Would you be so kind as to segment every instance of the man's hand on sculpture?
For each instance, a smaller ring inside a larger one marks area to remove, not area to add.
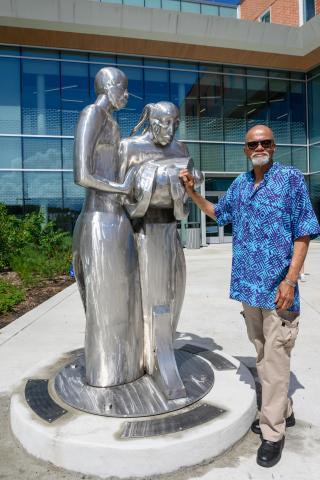
[[[289,285],[284,281],[282,281],[279,286],[276,296],[275,301],[277,310],[286,310],[292,306],[294,298],[294,289],[295,288],[290,285]]]
[[[182,169],[179,174],[180,179],[181,178],[187,193],[188,193],[188,195],[192,194],[194,192],[195,184],[195,180],[193,176],[189,171],[188,169]]]

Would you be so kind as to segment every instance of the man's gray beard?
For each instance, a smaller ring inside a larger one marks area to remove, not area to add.
[[[253,167],[254,166],[263,166],[268,164],[270,160],[270,157],[268,153],[264,153],[266,154],[253,154],[250,159],[251,159]]]

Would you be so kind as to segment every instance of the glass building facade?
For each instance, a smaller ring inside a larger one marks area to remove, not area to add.
[[[101,3],[119,4],[138,7],[163,9],[167,10],[201,14],[237,18],[237,6],[224,3],[223,0],[220,3],[213,0],[95,0]]]
[[[170,100],[180,108],[181,122],[177,136],[186,143],[197,167],[206,172],[206,190],[211,191],[224,191],[237,174],[247,170],[249,166],[242,150],[246,130],[259,122],[268,125],[274,130],[277,143],[276,161],[297,167],[305,174],[316,210],[319,215],[320,182],[320,69],[307,74],[294,72],[158,59],[116,55],[2,46],[0,52],[0,202],[7,204],[16,212],[24,212],[43,206],[52,214],[76,215],[82,204],[84,189],[73,184],[73,135],[80,110],[95,100],[93,81],[98,70],[104,66],[118,66],[128,76],[130,96],[127,106],[116,115],[124,138],[137,122],[145,103]],[[199,212],[194,208],[190,220],[199,220]]]

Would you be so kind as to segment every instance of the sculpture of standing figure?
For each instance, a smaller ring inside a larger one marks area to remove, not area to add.
[[[120,169],[118,150],[120,137],[118,124],[112,117],[112,112],[125,106],[128,98],[127,79],[123,72],[115,68],[102,68],[95,77],[96,102],[82,110],[78,123],[75,138],[74,167],[75,183],[86,188],[86,198],[74,231],[73,260],[75,274],[85,310],[86,316],[85,356],[87,383],[92,386],[107,387],[131,382],[143,375],[143,328],[138,260],[131,223],[121,204],[119,194],[127,194],[130,190],[134,173],[129,174],[123,184],[117,183]]]
[[[146,371],[155,378],[168,398],[174,399],[185,396],[185,389],[179,375],[174,356],[173,339],[181,310],[185,289],[186,272],[184,255],[177,231],[176,220],[184,218],[188,213],[186,206],[187,197],[178,176],[179,170],[189,167],[201,182],[201,173],[193,171],[193,165],[185,145],[173,138],[179,123],[179,109],[169,101],[146,105],[139,122],[133,131],[133,135],[147,120],[149,124],[142,135],[125,139],[120,142],[121,179],[125,178],[127,172],[133,168],[137,169],[134,187],[123,201],[131,219],[142,219],[135,222],[136,240],[138,250],[144,322],[144,363]]]

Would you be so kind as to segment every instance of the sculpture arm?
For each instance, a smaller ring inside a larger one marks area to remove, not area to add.
[[[122,184],[110,181],[98,175],[94,174],[94,153],[98,139],[102,129],[106,127],[106,114],[101,108],[95,105],[91,105],[85,108],[81,114],[77,127],[75,138],[74,153],[74,180],[76,184],[88,188],[92,188],[103,191],[113,193],[128,194],[131,190],[134,177],[134,172],[130,172]]]

